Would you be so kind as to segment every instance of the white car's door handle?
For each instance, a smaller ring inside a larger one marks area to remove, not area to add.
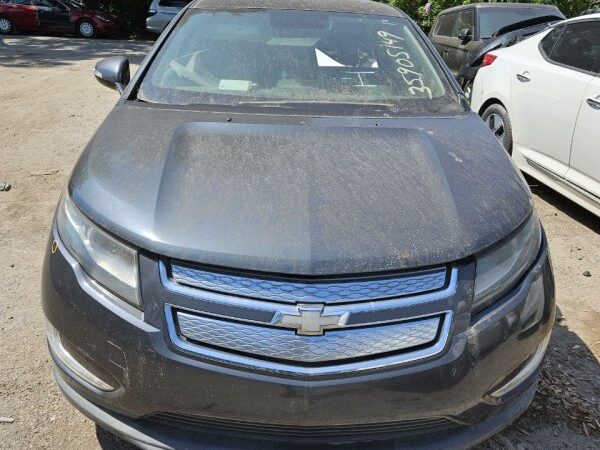
[[[586,100],[589,106],[590,106],[595,109],[600,110],[600,96],[595,97],[597,98],[589,98]]]
[[[521,82],[526,83],[531,81],[531,76],[529,72],[525,71],[525,72],[516,75],[517,80]]]

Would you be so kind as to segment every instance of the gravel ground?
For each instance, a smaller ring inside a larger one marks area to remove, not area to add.
[[[97,433],[94,424],[69,405],[55,386],[50,359],[46,348],[39,290],[40,268],[54,208],[78,155],[117,99],[117,94],[96,83],[92,74],[94,63],[102,57],[125,54],[137,65],[149,47],[149,42],[87,40],[22,36],[0,37],[0,182],[12,183],[12,190],[0,194],[0,448],[123,449],[128,447],[101,430]],[[549,238],[556,278],[559,314],[538,394],[532,406],[525,415],[499,435],[481,445],[480,449],[556,449],[561,448],[600,449],[600,220],[543,186],[534,186],[535,201]]]

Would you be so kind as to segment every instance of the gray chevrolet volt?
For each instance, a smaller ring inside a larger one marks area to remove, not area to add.
[[[145,449],[402,448],[465,448],[495,434],[521,414],[532,401],[555,315],[554,283],[546,238],[533,207],[530,191],[498,141],[467,104],[455,80],[418,27],[405,14],[390,6],[365,0],[195,0],[168,26],[131,80],[127,58],[113,57],[98,63],[94,72],[100,82],[119,90],[122,96],[83,152],[58,205],[44,263],[42,292],[49,348],[59,386],[71,403],[103,428]]]

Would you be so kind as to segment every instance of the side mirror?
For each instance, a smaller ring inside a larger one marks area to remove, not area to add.
[[[461,29],[458,34],[458,38],[462,41],[466,41],[471,39],[473,36],[473,32],[471,28],[463,28],[465,29]]]
[[[98,62],[95,67],[94,74],[97,80],[102,84],[113,89],[117,89],[122,94],[130,80],[130,69],[129,60],[124,57],[109,57]]]

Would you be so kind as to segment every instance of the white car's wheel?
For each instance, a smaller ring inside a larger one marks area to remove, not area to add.
[[[482,118],[509,154],[512,154],[513,139],[512,138],[512,126],[510,118],[505,108],[499,104],[494,104],[485,109],[482,115]]]
[[[6,17],[0,17],[0,33],[3,34],[9,34],[13,32],[14,30],[14,25],[12,21]]]
[[[96,28],[93,22],[92,22],[88,20],[83,20],[79,22],[78,27],[78,31],[81,37],[86,38],[93,38],[96,34]]]

